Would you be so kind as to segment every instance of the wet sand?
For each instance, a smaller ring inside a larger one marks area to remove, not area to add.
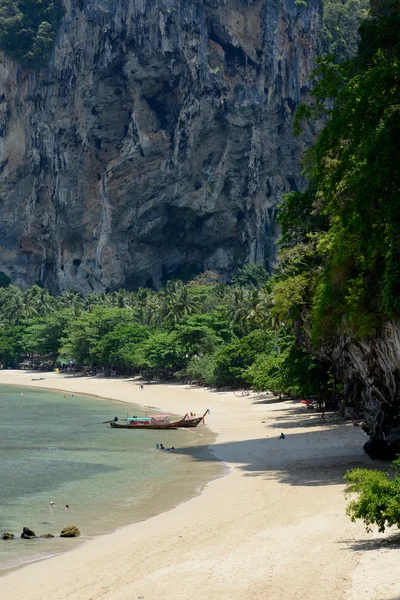
[[[366,434],[351,425],[327,425],[298,402],[271,402],[267,395],[239,397],[230,392],[218,393],[181,386],[145,385],[142,392],[135,381],[122,380],[2,371],[0,383],[37,386],[143,404],[178,414],[192,411],[201,414],[210,407],[207,424],[217,435],[213,451],[231,467],[231,475],[208,484],[200,495],[160,515],[91,541],[71,552],[26,567],[1,577],[2,595],[9,600],[99,600],[133,600],[137,598],[160,600],[296,600],[395,600],[400,598],[400,548],[388,543],[392,534],[367,534],[361,524],[352,524],[346,516],[343,477],[345,470],[358,466],[375,466],[361,450]],[[30,381],[39,376],[46,377],[41,381]],[[282,430],[287,439],[278,440]]]

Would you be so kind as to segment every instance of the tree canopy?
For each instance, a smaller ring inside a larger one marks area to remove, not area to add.
[[[298,318],[300,314],[311,323],[314,341],[327,340],[337,333],[345,331],[363,337],[384,319],[396,318],[400,313],[400,249],[399,245],[400,217],[400,107],[398,95],[400,80],[400,17],[397,3],[387,0],[384,9],[377,3],[371,18],[363,21],[360,28],[361,42],[358,56],[337,66],[330,57],[320,61],[317,71],[320,78],[313,92],[315,104],[300,108],[297,119],[329,117],[315,144],[307,154],[304,165],[310,186],[305,193],[292,192],[282,202],[279,217],[282,227],[281,282],[276,299],[276,310],[281,317]]]
[[[9,53],[19,61],[28,66],[35,67],[43,65],[49,56],[63,13],[62,0],[0,0],[0,48]]]
[[[85,299],[70,289],[56,298],[37,285],[23,292],[15,285],[0,289],[0,362],[6,366],[16,366],[24,359],[36,356],[44,356],[49,360],[121,373],[138,373],[165,378],[175,377],[198,381],[213,386],[253,386],[260,390],[272,388],[279,393],[300,395],[313,392],[319,384],[327,392],[328,367],[299,348],[301,360],[295,360],[297,344],[294,334],[277,321],[271,313],[274,304],[265,269],[252,264],[240,271],[234,285],[224,285],[210,272],[198,276],[187,284],[180,281],[170,281],[159,292],[143,289],[133,292],[122,290],[108,294],[93,293]],[[320,365],[323,376],[318,377],[314,363]],[[314,389],[307,382],[311,379],[316,383]]]
[[[364,521],[368,532],[372,531],[371,525],[377,525],[379,531],[384,532],[387,527],[396,526],[400,529],[400,458],[393,463],[394,472],[393,476],[381,471],[357,468],[349,471],[345,474],[345,479],[348,485],[347,490],[347,494],[354,493],[359,495],[350,501],[347,507],[347,513],[353,522],[359,519]]]
[[[355,56],[357,52],[359,40],[359,33],[358,31],[361,20],[366,18],[370,4],[370,0],[323,0],[322,6],[323,10],[323,22],[320,45],[320,53],[323,55],[335,55],[335,62],[341,62],[349,59]]]

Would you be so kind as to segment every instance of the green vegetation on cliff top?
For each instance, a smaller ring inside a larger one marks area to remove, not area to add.
[[[315,104],[301,107],[297,119],[329,117],[314,146],[307,154],[304,164],[309,186],[305,193],[294,192],[288,195],[281,206],[279,219],[282,227],[280,279],[275,289],[276,314],[283,321],[300,319],[310,328],[315,342],[328,342],[335,334],[344,332],[361,337],[367,335],[384,320],[400,317],[400,130],[400,17],[398,3],[387,1],[384,10],[378,5],[372,18],[364,21],[360,27],[361,38],[359,54],[353,59],[337,65],[329,58],[321,60],[317,70],[320,79],[313,93]]]
[[[8,52],[22,64],[32,67],[39,67],[45,63],[50,53],[63,13],[62,0],[0,0],[0,48]]]

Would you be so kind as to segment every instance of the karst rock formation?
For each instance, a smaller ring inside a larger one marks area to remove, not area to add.
[[[310,89],[321,19],[321,6],[318,0],[303,3],[286,0],[64,0],[65,12],[48,66],[39,71],[25,69],[8,56],[0,54],[0,270],[10,276],[13,282],[25,287],[39,281],[56,294],[72,287],[83,293],[144,286],[159,287],[167,278],[187,278],[209,268],[226,278],[245,260],[272,266],[277,232],[275,224],[276,206],[283,192],[302,187],[300,158],[312,135],[293,138],[291,121],[296,107]]]

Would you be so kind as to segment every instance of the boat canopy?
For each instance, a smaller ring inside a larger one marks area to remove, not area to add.
[[[151,415],[148,417],[132,417],[127,419],[128,422],[142,422],[161,421],[165,421],[169,420],[170,416],[171,415]]]
[[[150,415],[151,418],[155,420],[165,420],[169,419],[171,415],[169,414],[159,414],[155,415]]]

